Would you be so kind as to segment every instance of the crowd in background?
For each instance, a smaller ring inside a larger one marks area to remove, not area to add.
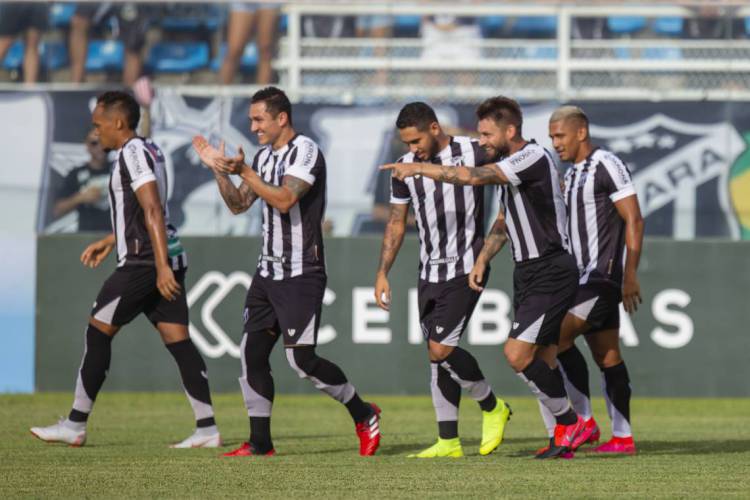
[[[276,81],[271,62],[278,52],[277,42],[286,29],[286,20],[278,4],[248,3],[163,4],[141,3],[1,2],[0,7],[0,61],[6,73],[0,79],[30,82],[47,81],[85,82],[95,72],[130,86],[145,73],[159,74],[189,72],[199,69],[209,74],[203,82],[233,83],[242,80],[262,84]],[[445,16],[342,16],[304,16],[301,25],[302,36],[319,38],[338,37],[419,37],[425,40],[423,58],[433,53],[445,58],[451,47],[466,46],[454,42],[480,38],[555,38],[556,18],[488,18]],[[660,36],[708,39],[747,38],[750,21],[735,16],[733,9],[708,5],[695,9],[695,17],[683,20],[677,18],[655,30],[650,22],[641,22],[633,18],[575,18],[572,28],[573,37],[590,39],[619,37]],[[203,59],[184,66],[158,62],[175,56],[175,52],[189,59],[205,54]]]

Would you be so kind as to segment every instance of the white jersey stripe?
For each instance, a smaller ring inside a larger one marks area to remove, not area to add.
[[[588,239],[589,264],[587,270],[582,279],[587,280],[592,268],[596,268],[598,259],[598,233],[596,207],[596,203],[594,190],[595,182],[595,176],[591,171],[585,181],[582,192],[585,215],[585,221]]]
[[[301,275],[303,271],[303,234],[301,213],[299,204],[295,204],[289,211],[291,226],[292,248],[291,275],[292,277]]]
[[[453,186],[446,183],[442,183],[446,229],[446,255],[459,255],[459,250],[457,247],[457,230],[456,207],[455,191]],[[446,279],[449,280],[456,276],[456,262],[448,262]]]
[[[526,210],[523,202],[523,198],[519,190],[516,186],[510,185],[509,187],[513,197],[513,202],[518,214],[519,221],[527,247],[528,255],[527,259],[531,259],[539,257],[539,253],[536,244],[534,236]]]

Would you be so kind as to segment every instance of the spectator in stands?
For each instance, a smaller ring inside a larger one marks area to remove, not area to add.
[[[308,38],[346,38],[353,37],[356,32],[356,18],[352,16],[309,15],[303,16],[301,22],[302,36]]]
[[[85,81],[85,66],[87,54],[88,37],[91,30],[110,17],[113,19],[114,36],[123,42],[125,49],[125,58],[123,72],[123,83],[127,86],[131,86],[143,74],[144,49],[147,31],[150,25],[150,20],[160,12],[161,8],[157,6],[138,4],[134,2],[129,2],[114,6],[110,3],[90,4],[79,4],[71,20],[69,38],[69,48],[71,63],[71,78],[73,82],[79,83]]]
[[[435,16],[428,16],[423,19],[421,31],[424,44],[422,57],[426,59],[455,59],[459,60],[474,59],[479,59],[481,55],[479,42],[481,38],[481,31],[474,17],[459,17],[448,15],[437,15]]]
[[[363,16],[358,16],[356,20],[356,36],[362,38],[381,39],[390,38],[393,33],[393,17],[386,15],[367,15]],[[384,68],[376,72],[375,77],[372,83],[376,85],[383,85],[387,83],[388,73]],[[387,47],[383,44],[379,44],[374,47],[372,55],[377,58],[381,58],[387,56]]]
[[[258,57],[258,61],[256,73],[256,84],[263,85],[271,83],[273,79],[272,60],[274,54],[277,35],[279,6],[274,4],[250,3],[233,3],[230,7],[229,19],[227,31],[227,50],[219,74],[220,82],[224,84],[232,84],[238,68],[246,45],[254,33]]]
[[[34,83],[38,81],[40,68],[39,45],[43,31],[46,29],[48,21],[48,5],[44,2],[33,3],[19,2],[2,2],[0,6],[0,61],[4,60],[7,53],[16,38],[24,34],[23,78],[26,83]]]
[[[746,35],[744,27],[744,19],[738,18],[737,13],[738,7],[732,7],[712,5],[704,5],[697,7],[691,7],[696,16],[687,19],[687,28],[686,33],[689,38],[700,39],[728,39],[744,37]]]
[[[69,172],[56,196],[57,200],[54,205],[53,214],[55,219],[75,210],[78,214],[78,231],[111,231],[111,225],[107,189],[109,173],[107,153],[103,148],[92,130],[86,138],[85,144],[90,157],[86,163],[75,168]]]

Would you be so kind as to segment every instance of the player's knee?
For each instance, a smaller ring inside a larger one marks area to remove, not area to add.
[[[316,354],[313,346],[303,346],[299,347],[286,348],[286,353],[287,359],[291,367],[293,368],[300,378],[307,378],[314,372],[320,360]]]
[[[527,353],[506,342],[504,349],[504,354],[509,365],[514,371],[519,372],[523,371],[531,362],[533,359],[533,354]]]
[[[431,361],[436,362],[442,361],[446,359],[451,353],[454,349],[454,347],[441,344],[433,341],[429,341],[428,346],[428,354]]]
[[[610,350],[605,352],[601,353],[592,352],[592,356],[600,369],[604,369],[613,367],[618,365],[623,362],[620,352],[616,350]]]

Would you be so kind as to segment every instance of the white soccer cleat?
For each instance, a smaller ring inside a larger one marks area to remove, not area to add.
[[[193,434],[181,442],[171,445],[170,448],[217,448],[222,446],[222,441],[219,432],[211,434],[204,434],[200,433],[200,430],[196,430]]]
[[[64,425],[65,420],[61,419],[58,423],[47,427],[33,427],[29,430],[34,436],[46,442],[62,442],[74,447],[79,447],[84,445],[86,441],[86,430],[76,430]]]

